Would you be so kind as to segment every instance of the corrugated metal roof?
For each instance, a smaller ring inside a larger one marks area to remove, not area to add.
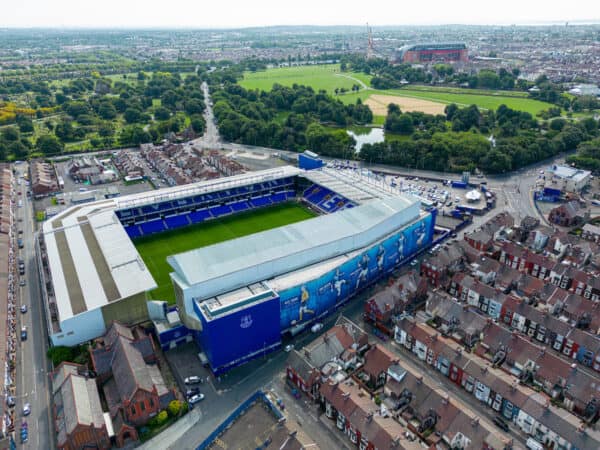
[[[194,285],[234,273],[262,266],[262,271],[271,272],[264,278],[264,272],[259,278],[265,279],[352,251],[369,244],[365,239],[369,239],[365,232],[377,226],[387,229],[378,234],[378,238],[395,230],[418,217],[419,211],[419,202],[412,198],[402,196],[373,201],[354,208],[296,223],[168,257],[168,262],[174,269],[179,279],[189,285]],[[277,264],[280,259],[291,256],[295,261],[286,260],[286,264]],[[249,279],[240,280],[241,285],[257,281]]]

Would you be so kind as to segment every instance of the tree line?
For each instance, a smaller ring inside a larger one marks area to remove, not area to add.
[[[445,115],[434,116],[413,112],[402,112],[397,105],[389,105],[385,127],[387,131],[406,135],[407,139],[387,140],[382,143],[363,145],[359,155],[363,161],[395,165],[418,169],[460,172],[478,169],[488,173],[502,173],[517,169],[569,150],[580,149],[577,162],[600,169],[600,158],[598,122],[592,118],[571,122],[561,118],[539,124],[529,113],[514,110],[502,105],[495,111],[481,111],[474,105],[462,108],[452,104],[445,107]]]
[[[345,132],[345,127],[354,124],[368,124],[372,122],[373,116],[371,110],[359,100],[354,104],[346,105],[330,96],[324,91],[315,92],[311,87],[296,85],[290,87],[274,84],[271,91],[247,90],[236,84],[227,83],[212,93],[215,114],[221,135],[225,140],[252,145],[265,146],[298,151],[309,148],[322,154],[337,157],[347,156],[353,152],[354,140]]]

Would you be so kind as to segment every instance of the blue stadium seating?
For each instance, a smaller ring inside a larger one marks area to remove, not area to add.
[[[270,196],[265,196],[263,197],[251,198],[250,203],[255,207],[260,207],[265,206],[271,204]]]
[[[231,213],[231,209],[228,205],[225,205],[221,206],[214,206],[209,208],[210,214],[214,217],[218,217],[227,214]]]
[[[200,210],[192,212],[188,215],[193,224],[194,223],[199,223],[211,217],[211,216],[210,212],[206,209],[202,209],[204,210]]]
[[[142,233],[139,228],[138,225],[130,225],[124,228],[130,238],[135,238],[139,237],[143,234]]]
[[[222,191],[196,195],[175,200],[165,201],[155,204],[125,209],[116,211],[117,216],[126,227],[128,233],[136,237],[186,225],[190,223],[197,223],[215,217],[281,202],[296,198],[297,194],[294,189],[294,177],[271,180],[247,186],[240,186]],[[333,195],[331,191],[313,184],[305,193],[305,197],[313,194],[308,201],[318,203],[328,194]],[[224,206],[214,205],[223,200],[230,201],[229,205]],[[195,212],[188,213],[190,209],[199,207],[205,209]],[[163,221],[160,217],[166,214],[172,215]],[[244,197],[254,195],[254,199],[248,200]],[[134,220],[136,225],[130,225]]]
[[[277,203],[282,202],[286,200],[286,194],[285,192],[282,192],[278,193],[271,195],[271,200],[273,203]]]
[[[183,207],[191,205],[195,202],[193,200],[191,197],[187,197],[181,199],[175,200],[172,202],[175,207]]]
[[[347,204],[347,199],[339,195],[335,194],[331,196],[326,196],[326,198],[320,202],[319,202],[318,206],[326,212],[331,213],[338,210]]]
[[[229,205],[234,212],[238,212],[246,210],[250,208],[247,201],[240,201],[233,203],[229,204]]]
[[[344,197],[328,189],[321,186],[314,185],[304,190],[304,197],[306,201],[325,212],[332,213],[348,206],[351,202]]]
[[[151,221],[142,223],[141,222],[140,227],[144,235],[147,235],[164,231],[166,230],[164,223],[162,219],[156,219]]]
[[[175,215],[177,216],[173,216],[167,217],[165,218],[165,222],[168,228],[171,229],[177,228],[189,225],[190,223],[187,215]]]

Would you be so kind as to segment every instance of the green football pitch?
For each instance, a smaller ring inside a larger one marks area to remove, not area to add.
[[[313,212],[297,203],[286,203],[279,205],[237,214],[191,226],[136,239],[134,244],[158,285],[156,289],[149,293],[150,298],[164,300],[172,304],[176,301],[169,275],[173,270],[166,260],[168,256],[266,230],[305,220],[315,216]]]

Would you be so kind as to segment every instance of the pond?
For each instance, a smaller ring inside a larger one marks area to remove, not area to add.
[[[385,138],[385,134],[383,128],[361,127],[354,127],[345,131],[354,138],[356,142],[355,151],[358,153],[364,144],[372,144],[377,143],[384,142]]]

